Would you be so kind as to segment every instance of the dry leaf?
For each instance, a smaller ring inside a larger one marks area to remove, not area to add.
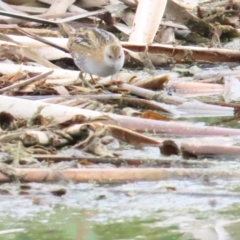
[[[142,112],[141,118],[151,119],[158,120],[168,121],[172,120],[172,119],[166,116],[160,114],[151,110],[149,110],[147,111],[143,113]]]

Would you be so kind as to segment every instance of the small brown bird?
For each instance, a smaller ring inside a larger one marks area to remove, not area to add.
[[[74,62],[79,69],[83,72],[87,73],[91,75],[96,75],[100,77],[105,77],[113,75],[119,72],[123,66],[125,58],[124,52],[120,42],[113,34],[101,29],[96,28],[92,27],[85,27],[78,29],[74,32],[69,34],[68,46],[70,53],[73,58]]]

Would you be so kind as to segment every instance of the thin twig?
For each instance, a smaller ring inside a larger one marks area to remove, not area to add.
[[[84,95],[61,95],[61,98],[67,99],[69,100],[82,98],[85,99],[92,99],[101,101],[116,100],[122,99],[122,94],[88,94]],[[15,97],[24,99],[33,100],[46,100],[59,98],[59,96],[49,95],[43,95],[41,96],[15,96]],[[138,98],[137,100],[139,100]]]
[[[18,31],[29,37],[33,39],[41,42],[53,47],[65,52],[65,53],[69,53],[69,50],[63,47],[62,47],[55,43],[53,43],[47,40],[46,39],[39,36],[33,33],[28,32],[24,30],[21,28],[17,28]]]
[[[54,70],[52,70],[45,73],[41,74],[40,74],[36,76],[31,78],[18,83],[13,84],[10,86],[8,86],[4,88],[0,89],[0,93],[2,93],[10,90],[16,88],[24,86],[30,84],[30,83],[38,81],[53,73]]]
[[[46,20],[42,18],[36,17],[35,17],[28,15],[21,14],[8,12],[4,11],[0,11],[0,15],[4,16],[13,17],[11,18],[21,19],[27,21],[31,21],[44,24],[53,24],[57,25],[60,23],[68,22],[83,18],[89,17],[98,14],[107,12],[107,10],[105,9],[101,9],[99,10],[98,10],[91,12],[82,13],[62,19],[55,21]],[[43,16],[39,15],[44,18],[44,14]],[[47,16],[47,15],[45,16],[46,18]]]
[[[161,166],[165,165],[170,166],[178,165],[189,166],[196,166],[200,167],[219,164],[219,163],[213,161],[209,161],[205,160],[204,162],[196,160],[173,159],[165,158],[139,158],[137,157],[133,158],[115,157],[117,158],[113,157],[112,158],[108,157],[103,157],[79,156],[73,157],[75,156],[47,155],[41,155],[37,154],[31,156],[39,160],[44,160],[49,159],[55,162],[64,161],[71,161],[75,159],[80,160],[86,160],[92,163],[98,164],[101,163],[110,163],[114,164],[119,165],[126,163],[133,165],[146,164],[157,166]]]

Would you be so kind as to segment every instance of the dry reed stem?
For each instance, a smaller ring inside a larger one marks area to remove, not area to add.
[[[92,169],[72,169],[60,170],[28,168],[15,168],[18,175],[24,175],[24,177],[20,180],[28,182],[54,182],[65,179],[66,180],[80,182],[87,182],[91,181],[115,183],[116,182],[149,181],[155,181],[175,179],[182,180],[203,180],[207,178],[222,179],[240,179],[240,170],[227,170],[205,169],[188,169],[180,168],[176,169],[154,168],[128,168]],[[7,182],[12,179],[0,172],[0,182]]]

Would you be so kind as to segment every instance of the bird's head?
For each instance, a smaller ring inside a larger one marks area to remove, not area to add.
[[[104,57],[105,63],[111,67],[113,67],[115,68],[117,72],[122,68],[124,63],[125,57],[123,49],[121,46],[122,45],[109,45],[105,47],[104,52]]]

